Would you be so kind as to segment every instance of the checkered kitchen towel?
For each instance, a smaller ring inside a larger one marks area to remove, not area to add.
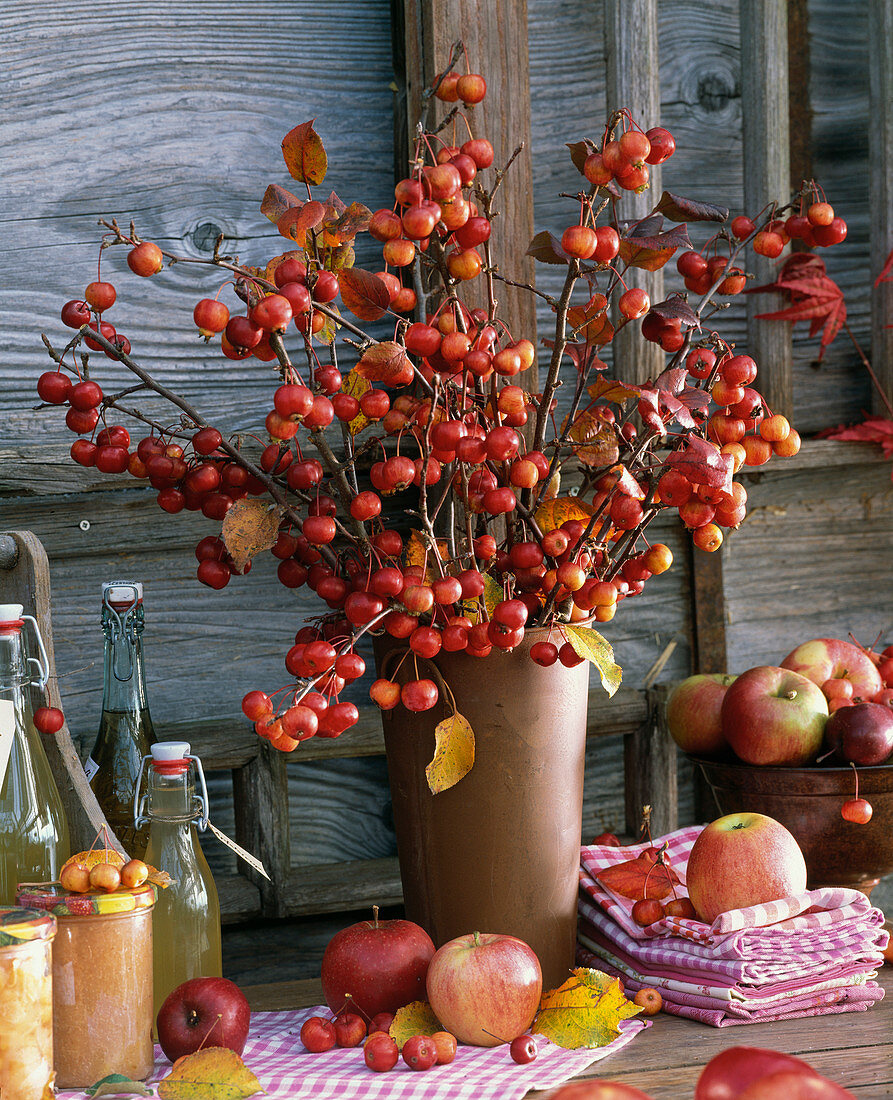
[[[622,849],[598,846],[581,850],[578,962],[620,977],[629,995],[646,985],[661,989],[665,1010],[715,1026],[865,1009],[883,996],[883,990],[873,981],[887,938],[882,914],[858,891],[825,888],[766,904],[721,914],[710,926],[696,920],[665,918],[643,929],[631,918],[632,901],[613,892],[599,880],[603,869],[640,854],[647,844]],[[700,827],[688,827],[655,841],[655,846],[665,846],[669,862],[684,883],[687,858]]]
[[[242,1058],[259,1080],[268,1100],[519,1100],[529,1089],[548,1089],[561,1084],[595,1062],[628,1044],[650,1022],[637,1019],[622,1021],[620,1036],[605,1048],[567,1051],[538,1036],[538,1057],[526,1066],[512,1062],[507,1047],[482,1048],[459,1045],[454,1063],[422,1072],[412,1070],[400,1060],[391,1072],[377,1073],[365,1067],[361,1048],[340,1049],[314,1054],[307,1052],[298,1037],[303,1022],[312,1015],[330,1015],[324,1005],[302,1010],[253,1013],[250,1034]],[[156,1046],[156,1067],[147,1084],[154,1085],[170,1071],[170,1065]],[[58,1093],[59,1100],[86,1097],[84,1092],[67,1090]]]

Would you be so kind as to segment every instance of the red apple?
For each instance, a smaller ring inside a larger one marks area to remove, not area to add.
[[[652,1100],[649,1096],[640,1090],[630,1085],[600,1080],[572,1082],[551,1093],[549,1100]]]
[[[828,748],[834,750],[845,760],[861,766],[870,766],[884,763],[893,753],[893,708],[874,702],[865,702],[841,708],[830,717],[825,728],[825,740]]]
[[[727,690],[721,706],[721,717],[724,736],[736,755],[747,763],[758,765],[801,766],[814,759],[821,748],[828,711],[827,701],[821,689],[811,680],[795,671],[773,666],[758,666],[741,674]]]
[[[443,1026],[461,1042],[477,1046],[488,1047],[511,1041],[528,1030],[538,1010],[542,988],[542,976],[539,961],[533,950],[520,939],[507,935],[475,932],[453,939],[439,948],[431,961],[426,982],[428,999],[434,1013]]]
[[[741,812],[721,817],[705,827],[697,837],[690,853],[686,873],[686,883],[691,901],[699,918],[709,924],[721,913],[803,893],[806,889],[807,871],[803,855],[795,838],[781,823],[770,817],[757,813]]]
[[[861,648],[851,643],[837,639],[820,638],[801,644],[790,653],[780,662],[781,666],[800,673],[818,685],[832,678],[847,678],[854,684],[854,700],[871,700],[883,687],[882,679],[874,662]]]
[[[697,674],[682,680],[671,692],[666,703],[666,722],[669,732],[676,743],[683,751],[699,756],[712,756],[720,752],[726,745],[720,717],[721,705],[727,689],[737,677],[723,674]]]
[[[321,980],[326,1003],[333,1012],[339,1012],[343,1007],[348,993],[360,1011],[370,1018],[384,1012],[391,1013],[415,1000],[424,1000],[426,971],[435,950],[432,940],[418,924],[404,920],[378,921],[376,908],[374,919],[349,926],[335,934],[326,946],[321,965]]]
[[[776,1050],[746,1046],[736,1046],[724,1050],[707,1062],[698,1079],[693,1100],[735,1100],[752,1083],[779,1072],[796,1073],[802,1078],[819,1078],[817,1072],[803,1060]]]
[[[241,1056],[248,1036],[250,1023],[250,1009],[247,999],[235,983],[222,977],[199,977],[184,982],[170,993],[160,1008],[157,1018],[158,1040],[165,1055],[171,1062],[202,1047],[226,1047]]]
[[[762,1078],[749,1086],[739,1094],[737,1100],[857,1100],[851,1092],[821,1076],[809,1077],[797,1072],[781,1071]]]

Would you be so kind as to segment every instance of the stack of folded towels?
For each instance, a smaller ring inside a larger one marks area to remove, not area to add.
[[[647,843],[628,847],[591,846],[582,848],[577,963],[618,976],[630,997],[643,986],[659,989],[667,1012],[718,1026],[868,1009],[885,995],[875,979],[888,937],[882,912],[872,906],[867,896],[851,889],[825,887],[770,903],[722,913],[710,926],[697,920],[667,917],[643,929],[631,917],[633,902],[601,885],[598,875],[608,867],[636,857],[652,845]],[[690,826],[653,841],[653,847],[666,847],[666,858],[684,886],[687,858],[701,827]]]

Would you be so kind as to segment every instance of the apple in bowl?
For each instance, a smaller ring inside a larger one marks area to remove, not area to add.
[[[671,737],[683,751],[696,756],[715,756],[727,746],[722,728],[721,708],[727,689],[735,681],[735,676],[723,674],[696,674],[683,680],[674,687],[667,699],[666,708],[666,724]]]
[[[853,683],[853,701],[871,701],[885,686],[873,660],[860,647],[839,639],[819,638],[800,644],[780,662],[781,667],[800,673],[819,686],[828,680],[847,679]]]
[[[737,757],[746,763],[755,765],[802,766],[814,760],[821,749],[825,727],[829,716],[827,701],[821,689],[816,683],[799,673],[786,668],[771,666],[757,666],[739,675],[726,691],[721,706],[721,718],[724,737]]]
[[[694,842],[685,872],[688,893],[699,919],[710,925],[721,913],[765,903],[800,894],[806,890],[807,870],[803,854],[796,840],[787,828],[773,818],[757,813],[741,812],[724,816],[705,826]]]

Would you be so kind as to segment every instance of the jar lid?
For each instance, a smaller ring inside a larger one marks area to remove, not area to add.
[[[160,774],[174,776],[183,774],[189,769],[190,743],[182,741],[157,741],[150,746],[153,769]]]
[[[0,623],[14,623],[21,626],[22,620],[22,616],[24,608],[22,604],[0,604]]]
[[[124,913],[153,907],[156,899],[155,888],[147,883],[141,886],[132,888],[121,887],[113,892],[68,893],[61,886],[41,887],[20,887],[17,891],[17,901],[34,909],[50,911],[55,917],[105,915]]]
[[[0,908],[0,947],[15,946],[37,940],[50,940],[56,935],[56,920],[52,915],[37,908],[11,907],[13,908]]]

